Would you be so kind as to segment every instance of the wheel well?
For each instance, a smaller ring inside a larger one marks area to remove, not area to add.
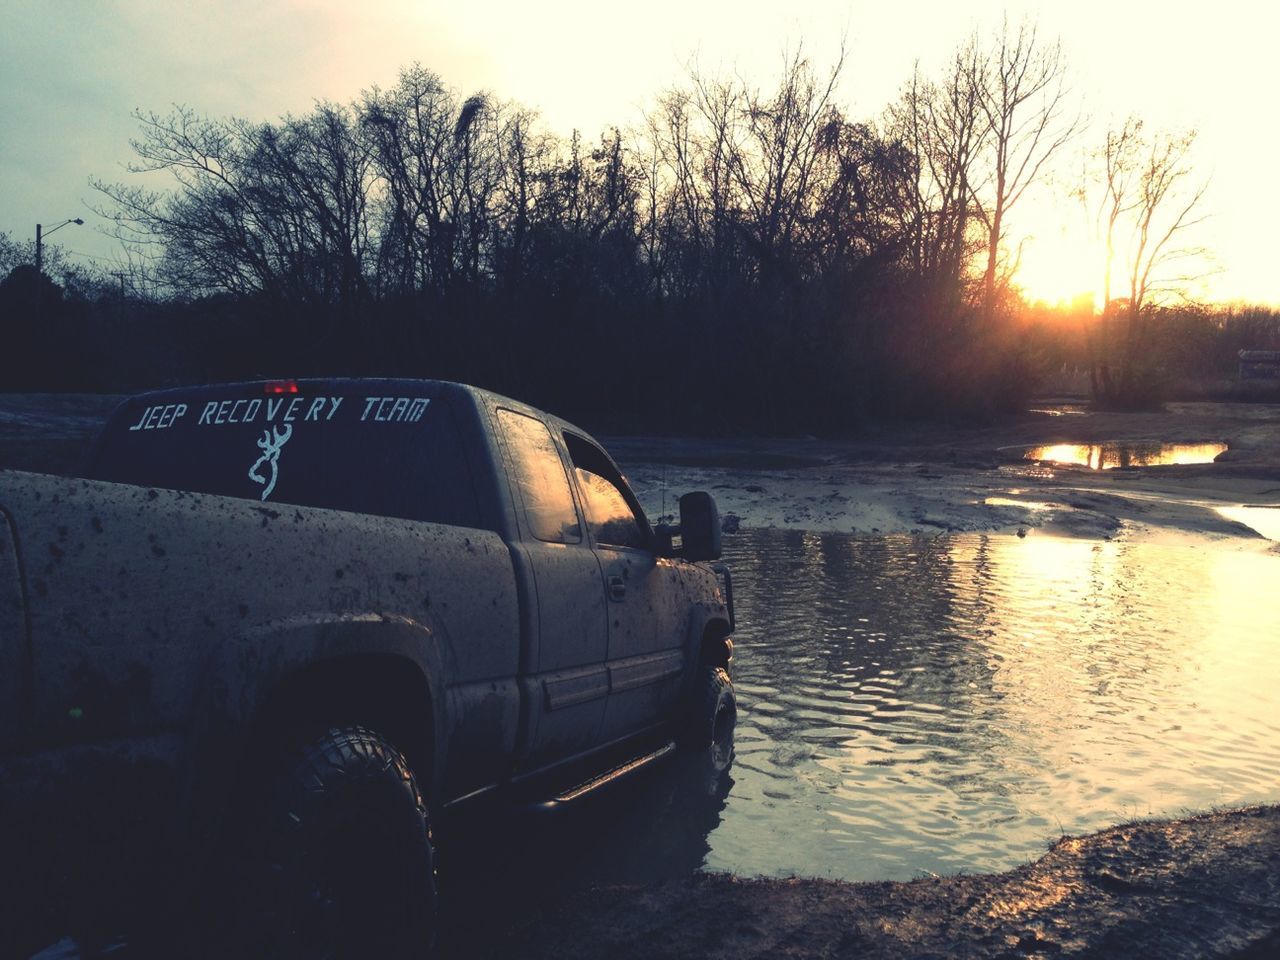
[[[733,647],[729,624],[723,620],[716,619],[708,622],[704,628],[700,649],[700,661],[707,666],[718,667],[728,667],[731,660]]]
[[[432,771],[433,749],[433,714],[429,687],[419,668],[411,662],[394,656],[370,655],[338,658],[312,665],[286,677],[273,688],[255,714],[248,741],[250,752],[259,758],[290,739],[315,735],[317,731],[330,726],[360,724],[378,732],[404,754],[422,787],[426,788]]]

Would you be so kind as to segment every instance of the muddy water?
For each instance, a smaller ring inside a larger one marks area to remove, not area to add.
[[[1278,799],[1280,760],[1280,621],[1274,610],[1280,583],[1280,556],[1039,537],[869,538],[759,530],[726,539],[738,593],[737,687],[740,709],[733,782],[706,841],[704,867],[744,874],[825,876],[861,880],[1002,869],[1036,858],[1059,833],[1083,833],[1129,818]]]

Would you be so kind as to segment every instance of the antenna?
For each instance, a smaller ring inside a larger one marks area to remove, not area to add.
[[[662,506],[661,509],[661,522],[667,522],[666,501],[667,471],[667,464],[664,459],[662,466],[661,497]]]

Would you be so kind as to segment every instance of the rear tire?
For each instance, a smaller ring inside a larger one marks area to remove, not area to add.
[[[227,924],[236,956],[286,958],[423,957],[434,940],[436,897],[434,850],[426,808],[415,777],[403,755],[376,732],[361,726],[332,727],[315,738],[280,753],[257,796],[229,877],[232,913]]]

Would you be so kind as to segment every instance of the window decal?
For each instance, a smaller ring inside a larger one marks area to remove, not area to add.
[[[261,495],[261,500],[265,501],[274,489],[278,475],[278,461],[281,449],[292,435],[292,424],[286,424],[282,433],[275,425],[268,431],[263,431],[263,438],[257,441],[257,446],[262,449],[263,453],[248,471],[249,478],[259,484],[267,484]],[[263,464],[269,464],[271,472],[269,481],[258,473]]]

